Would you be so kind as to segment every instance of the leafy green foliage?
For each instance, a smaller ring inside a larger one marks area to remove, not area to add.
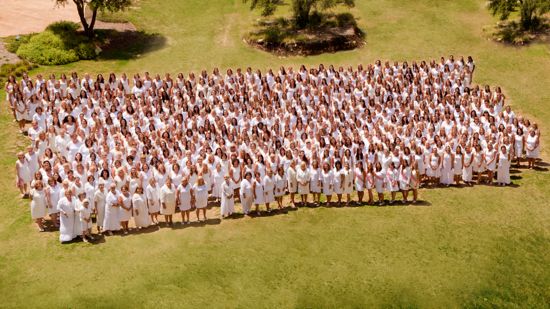
[[[352,7],[356,4],[354,0],[291,0],[294,24],[299,28],[304,28],[311,24],[312,20],[314,21],[316,16],[318,17],[323,16],[319,13],[335,7],[341,5],[348,7]],[[250,1],[250,9],[261,9],[262,15],[265,16],[269,16],[273,14],[280,5],[284,4],[284,1],[280,0],[242,0],[246,2]]]
[[[11,36],[4,39],[5,46],[7,51],[11,53],[16,53],[20,45],[23,44],[28,43],[33,34],[29,34],[25,35]]]
[[[76,6],[84,32],[90,37],[93,37],[94,33],[94,27],[98,12],[103,12],[107,11],[112,12],[117,12],[123,10],[128,7],[132,4],[132,0],[72,0]],[[55,0],[56,4],[60,6],[65,6],[70,0]],[[85,13],[86,9],[90,10],[93,13],[89,22],[86,18],[86,14]]]
[[[492,14],[499,17],[502,20],[507,20],[512,12],[519,11],[520,19],[520,25],[522,30],[538,30],[542,25],[542,16],[550,11],[550,0],[488,0],[488,7]]]
[[[10,75],[13,75],[18,78],[22,76],[24,72],[27,72],[37,67],[37,66],[33,64],[26,61],[20,61],[18,62],[13,64],[9,63],[4,64],[0,66],[0,85],[4,85]]]
[[[83,59],[92,59],[96,56],[94,44],[88,40],[88,38],[78,33],[77,30],[79,28],[78,24],[70,22],[57,22],[48,26],[44,32],[31,36],[27,43],[22,43],[17,49],[16,54],[20,57],[34,63],[46,65],[54,65],[65,64]]]

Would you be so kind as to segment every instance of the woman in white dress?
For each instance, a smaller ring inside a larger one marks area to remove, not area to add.
[[[307,205],[308,196],[310,192],[310,187],[311,175],[309,170],[305,162],[302,162],[296,173],[296,178],[298,185],[298,194],[300,194],[301,199],[301,203],[302,207]]]
[[[103,221],[104,221],[106,201],[107,193],[105,189],[105,184],[104,180],[100,178],[98,185],[98,189],[95,191],[93,205],[93,211],[96,215],[96,221],[98,232],[101,235],[103,228]]]
[[[394,163],[390,162],[388,169],[386,172],[386,182],[387,190],[390,192],[391,196],[390,204],[393,204],[395,201],[396,194],[399,190],[399,172],[395,167]]]
[[[525,147],[525,138],[523,129],[520,127],[518,127],[515,134],[513,135],[514,145],[514,159],[516,160],[518,169],[520,166],[521,168],[521,159],[523,158],[523,154]]]
[[[447,187],[453,182],[453,161],[454,161],[450,146],[446,146],[445,149],[443,156],[442,155],[441,174],[440,183]]]
[[[441,176],[441,158],[438,152],[436,147],[433,147],[433,148],[427,160],[427,165],[426,174],[429,180],[429,183],[433,186],[437,185]]]
[[[229,170],[229,174],[231,178],[233,187],[235,191],[235,196],[239,196],[240,199],[240,190],[242,178],[242,171],[239,159],[235,158],[232,161],[232,165],[230,169]]]
[[[321,178],[322,178],[321,174],[321,170],[319,166],[318,160],[314,160],[309,170],[310,176],[310,183],[309,183],[311,194],[312,192],[313,199],[313,203],[317,206],[321,205],[320,204],[320,200],[322,183]]]
[[[413,198],[412,202],[414,205],[417,201],[418,195],[418,191],[420,184],[420,174],[417,167],[417,162],[413,163],[411,167],[410,188],[412,190],[413,194]]]
[[[189,181],[187,177],[184,177],[180,185],[177,189],[177,204],[179,209],[181,213],[182,220],[182,224],[190,224],[190,214],[192,207],[192,203],[193,199],[192,194],[193,188]]]
[[[116,183],[111,183],[106,199],[105,212],[104,220],[103,225],[103,232],[107,232],[108,236],[112,235],[112,232],[121,230],[120,229],[119,210],[122,200],[119,196],[118,192],[116,190]]]
[[[487,148],[484,153],[485,161],[485,166],[487,173],[487,181],[488,185],[493,183],[494,173],[496,169],[496,163],[497,151],[493,148],[493,144],[489,142],[487,145]]]
[[[18,159],[16,162],[16,173],[17,181],[16,183],[21,193],[22,198],[28,197],[28,194],[32,177],[29,167],[29,165],[24,153],[20,151],[17,155]]]
[[[50,218],[55,228],[59,228],[59,216],[58,218],[59,211],[57,207],[59,201],[61,197],[61,187],[53,176],[48,179],[48,186],[46,189],[47,211]]]
[[[221,198],[221,213],[222,219],[232,215],[234,211],[234,192],[231,181],[230,176],[225,174],[223,184],[222,182],[220,190]],[[270,171],[268,169],[268,174]]]
[[[257,215],[261,215],[259,209],[260,205],[265,203],[265,195],[263,186],[260,172],[255,172],[255,177],[253,181],[252,182],[252,190],[254,199],[255,211]]]
[[[400,168],[401,170],[399,174],[399,188],[402,194],[403,200],[402,199],[403,204],[408,202],[408,197],[409,191],[411,188],[410,184],[411,182],[411,169],[409,165],[409,161],[405,160],[403,160]]]
[[[77,235],[75,235],[75,213],[76,199],[72,195],[72,190],[65,190],[64,195],[59,201],[57,206],[60,212],[60,234],[59,238],[61,243],[69,242],[73,240]]]
[[[151,225],[151,221],[147,207],[147,203],[146,199],[144,195],[144,191],[142,186],[138,186],[135,191],[132,197],[132,204],[134,219],[135,224],[138,229],[145,228],[149,227]]]
[[[382,166],[380,162],[376,162],[375,167],[374,173],[375,187],[378,197],[378,203],[380,206],[384,204],[384,200],[385,180],[385,175]]]
[[[328,162],[324,162],[326,163],[323,163],[323,167],[321,175],[322,187],[322,191],[326,198],[326,205],[330,204],[332,199],[333,189],[334,175],[332,170]]]
[[[275,175],[275,198],[277,202],[278,208],[281,209],[283,208],[283,198],[285,194],[287,186],[287,182],[284,171],[284,167],[283,166],[279,166],[277,170],[277,175]]]
[[[472,185],[473,175],[473,170],[474,154],[472,150],[471,146],[467,145],[466,150],[463,155],[463,164],[462,175],[462,179],[466,184],[470,186]]]
[[[453,172],[455,184],[458,186],[462,177],[464,162],[464,157],[463,153],[462,148],[459,144],[455,149],[455,153],[453,155]]]
[[[475,149],[473,163],[473,172],[476,174],[477,178],[477,184],[480,184],[483,180],[483,174],[485,170],[485,156],[481,146],[479,144],[475,146]]]
[[[254,199],[254,195],[252,185],[252,176],[251,172],[246,172],[240,184],[239,193],[240,191],[240,199],[244,215],[249,215]]]
[[[122,202],[119,209],[119,216],[120,224],[125,235],[129,233],[129,221],[132,216],[132,196],[129,191],[129,184],[124,184],[121,190],[121,194]]]
[[[208,193],[209,189],[203,177],[199,176],[197,179],[197,182],[193,188],[193,195],[195,199],[195,203],[197,220],[200,221],[200,213],[202,209],[203,217],[205,223],[207,219],[206,212],[208,200]]]
[[[366,172],[364,167],[363,162],[359,161],[356,164],[355,170],[354,171],[355,189],[357,192],[358,198],[358,202],[361,206],[363,202],[364,192],[366,185]]]
[[[275,182],[273,177],[273,173],[269,167],[266,171],[266,175],[264,176],[262,180],[262,184],[264,191],[264,201],[266,206],[267,212],[271,212],[270,203],[271,203],[275,201],[274,193],[275,189]]]
[[[296,207],[295,198],[295,194],[297,193],[298,189],[297,175],[296,166],[296,161],[292,160],[289,167],[287,172],[288,190],[290,194],[290,201],[292,205],[293,209],[294,208]]]
[[[212,181],[212,195],[216,200],[216,201],[221,203],[222,193],[221,187],[224,182],[224,177],[227,173],[222,169],[222,165],[220,163],[216,163],[216,168],[213,172],[212,176],[213,180]]]
[[[348,160],[344,163],[344,193],[346,196],[346,203],[345,205],[346,207],[350,205],[351,197],[352,192],[353,194],[354,173],[354,171]]]
[[[80,228],[82,232],[82,240],[85,242],[89,242],[89,238],[92,239],[91,234],[92,222],[91,218],[92,210],[88,199],[86,198],[76,203],[77,204],[78,218],[78,222],[75,222],[75,224],[80,224]]]
[[[526,155],[528,162],[528,168],[530,169],[534,168],[536,163],[536,159],[538,159],[540,151],[540,134],[536,134],[538,133],[533,129],[529,130],[529,134],[526,139],[525,145]]]
[[[510,163],[511,165],[510,155],[505,146],[504,145],[500,147],[500,151],[497,155],[497,184],[503,186],[510,184]]]
[[[375,180],[374,165],[370,163],[368,163],[367,168],[365,172],[365,190],[366,190],[368,194],[368,198],[369,198],[367,202],[368,205],[372,205],[374,202],[373,189],[375,189]]]
[[[345,171],[343,170],[341,161],[337,161],[334,166],[333,177],[333,191],[337,196],[337,205],[338,207],[342,206],[342,194],[344,193],[345,179]]]
[[[44,218],[47,213],[46,207],[47,208],[46,194],[44,188],[43,182],[39,180],[35,184],[33,189],[31,189],[31,206],[30,204],[31,212],[31,216],[37,225],[40,232],[44,232]]]
[[[156,178],[154,176],[150,177],[148,186],[146,188],[146,192],[145,192],[148,209],[151,218],[152,224],[159,225],[158,217],[160,210],[160,189],[157,184]]]
[[[173,184],[171,178],[167,177],[165,184],[161,187],[159,195],[161,207],[160,210],[160,214],[165,216],[165,224],[173,225],[173,219],[172,217],[175,212],[176,202],[176,189]]]

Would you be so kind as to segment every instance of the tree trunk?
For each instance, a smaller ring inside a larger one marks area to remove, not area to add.
[[[78,14],[85,34],[90,38],[93,38],[94,34],[94,28],[97,15],[98,8],[93,8],[92,17],[90,24],[86,19],[85,12],[86,5],[84,1],[85,0],[73,0],[73,1],[76,5]]]
[[[293,8],[295,21],[296,26],[300,29],[302,29],[306,27],[307,26],[309,22],[310,12],[312,8],[314,1],[312,0],[294,0],[293,4]]]
[[[520,8],[520,25],[522,30],[535,30],[536,26],[536,20],[535,16],[536,4],[532,2],[534,1],[526,0],[528,1],[524,1],[520,2],[521,7]]]
[[[92,16],[91,21],[89,26],[88,31],[87,33],[88,37],[93,38],[94,34],[94,29],[97,15],[98,9],[99,8],[93,8]]]

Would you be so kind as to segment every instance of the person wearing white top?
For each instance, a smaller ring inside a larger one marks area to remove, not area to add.
[[[321,174],[322,187],[322,191],[326,198],[326,204],[328,205],[331,203],[333,191],[333,186],[334,178],[333,173],[327,161],[323,164],[323,168]]]
[[[307,205],[307,201],[308,195],[310,192],[310,184],[311,176],[310,172],[307,168],[306,162],[302,162],[299,169],[297,170],[296,175],[296,180],[298,184],[298,193],[300,194],[302,207]]]
[[[119,211],[118,210],[123,199],[119,199],[118,193],[116,190],[116,184],[112,183],[110,186],[109,191],[106,198],[105,213],[103,224],[103,231],[108,233],[108,235],[112,235],[112,231],[120,231]]]
[[[173,184],[171,178],[167,177],[165,184],[161,187],[159,196],[161,205],[160,214],[164,215],[166,224],[173,225],[172,217],[175,212],[176,202],[176,189]]]
[[[224,177],[224,181],[221,185],[220,191],[221,199],[220,203],[221,205],[221,214],[222,218],[224,218],[232,215],[234,211],[234,192],[230,177],[226,174]]]
[[[275,201],[274,192],[275,194],[275,184],[273,176],[273,173],[269,167],[266,171],[266,175],[263,177],[262,182],[263,187],[264,191],[264,201],[266,205],[267,211],[269,212],[271,211],[270,204],[271,203]]]
[[[337,161],[334,166],[333,177],[333,191],[337,196],[337,205],[341,207],[342,197],[343,192],[344,194],[345,178],[345,171],[343,170],[341,161]]]
[[[292,160],[289,167],[287,172],[288,190],[290,194],[290,201],[291,203],[293,208],[297,207],[296,206],[295,199],[295,195],[298,189],[297,175],[296,170],[296,164],[295,160]]]
[[[47,211],[50,218],[55,228],[59,228],[59,216],[58,218],[59,211],[57,207],[58,202],[61,197],[61,186],[58,184],[56,179],[51,176],[48,180],[48,186],[46,189]]]
[[[240,200],[241,202],[244,215],[249,215],[250,210],[252,206],[254,198],[253,194],[252,185],[251,180],[252,182],[252,176],[251,172],[246,172],[244,176],[244,178],[241,182],[239,190],[240,196]]]
[[[82,232],[82,240],[85,242],[89,242],[88,238],[93,239],[91,236],[92,221],[91,218],[92,210],[89,204],[89,200],[86,198],[77,203],[78,219],[78,223],[74,224],[80,224],[80,228]]]
[[[497,163],[497,184],[503,186],[510,184],[510,165],[511,161],[509,152],[507,152],[506,146],[502,145],[496,159]]]
[[[410,184],[411,180],[411,169],[407,160],[403,160],[402,164],[401,165],[399,176],[399,188],[402,194],[403,199],[402,201],[403,203],[407,203],[408,195],[409,191],[411,188]]]
[[[255,211],[258,216],[260,213],[259,209],[260,205],[265,203],[265,195],[262,181],[260,172],[255,172],[255,177],[253,181],[252,179],[252,190],[254,198]]]
[[[23,152],[19,152],[17,156],[18,156],[18,160],[16,162],[16,168],[17,186],[20,190],[22,198],[28,197],[30,185],[32,179],[32,175],[29,168],[28,162]]]
[[[146,199],[143,193],[143,188],[140,184],[135,190],[135,192],[132,197],[132,204],[134,219],[135,224],[138,229],[145,228],[149,227],[151,225],[151,221],[147,207]]]
[[[158,219],[158,215],[160,211],[160,189],[157,184],[155,176],[150,177],[148,186],[147,186],[145,194],[149,213],[151,217],[152,224],[156,225],[159,223]]]
[[[72,195],[72,191],[67,189],[64,193],[65,196],[60,199],[57,206],[60,212],[60,234],[59,238],[61,243],[69,242],[76,238],[75,229],[75,209],[76,199]]]
[[[44,188],[43,182],[39,179],[35,184],[33,190],[32,188],[30,193],[31,197],[31,216],[37,225],[40,232],[43,232],[44,230],[43,220],[46,215],[46,210],[47,206],[46,195]]]
[[[196,183],[193,188],[193,195],[195,200],[195,204],[197,220],[200,221],[200,212],[202,209],[203,217],[205,223],[207,219],[206,215],[206,211],[208,200],[208,194],[209,188],[203,176],[199,176]]]
[[[105,189],[105,181],[100,178],[97,191],[95,191],[93,203],[93,211],[96,215],[96,222],[98,233],[101,233],[103,229],[103,222],[105,214],[106,199],[107,193]]]
[[[190,212],[192,208],[192,202],[193,198],[192,193],[192,187],[189,183],[188,177],[184,177],[180,185],[177,189],[177,204],[182,216],[182,224],[190,224]]]
[[[531,129],[528,136],[527,136],[525,144],[526,156],[528,160],[528,168],[531,169],[535,167],[536,159],[538,159],[540,151],[540,135],[533,129]]]
[[[391,197],[390,204],[393,204],[395,201],[396,194],[399,190],[399,172],[395,167],[394,163],[392,161],[389,165],[388,169],[386,172],[386,183],[388,191],[391,193]]]
[[[309,170],[311,176],[309,186],[310,184],[310,190],[312,194],[313,198],[313,203],[317,206],[321,205],[320,204],[320,199],[322,186],[321,177],[321,169],[319,168],[319,164],[317,160],[314,160]]]
[[[375,183],[375,187],[378,197],[378,201],[379,205],[383,205],[384,203],[384,197],[385,177],[381,162],[376,162],[374,174]]]
[[[351,199],[351,193],[353,192],[354,182],[354,171],[348,160],[344,164],[344,193],[346,196],[346,202],[345,206],[347,207],[350,205]]]
[[[121,190],[121,196],[122,202],[119,209],[119,219],[124,235],[128,234],[129,230],[129,221],[132,216],[132,196],[129,190],[129,184],[124,184]]]
[[[283,197],[285,194],[287,186],[287,183],[283,167],[279,166],[277,170],[277,175],[275,175],[275,198],[277,202],[279,210],[283,208]]]
[[[364,191],[366,186],[365,181],[366,183],[366,174],[363,163],[364,162],[358,161],[355,168],[354,173],[354,177],[355,189],[357,192],[358,198],[358,202],[360,205],[363,203]]]

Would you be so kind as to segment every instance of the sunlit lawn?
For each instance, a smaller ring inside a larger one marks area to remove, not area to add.
[[[124,237],[114,236],[97,245],[78,243],[59,246],[57,233],[37,233],[31,222],[28,203],[19,199],[14,184],[15,152],[27,144],[25,137],[21,137],[3,101],[0,116],[0,167],[3,171],[0,178],[0,307],[270,307],[422,307],[435,308],[458,307],[500,307],[549,308],[550,298],[550,177],[547,164],[537,171],[521,170],[513,175],[514,187],[479,187],[421,190],[421,199],[427,201],[426,206],[330,208],[304,208],[276,216],[230,220],[199,227],[163,228],[159,231]],[[352,10],[367,35],[367,45],[361,50],[303,58],[280,58],[249,48],[241,39],[259,16],[238,0],[189,0],[141,1],[138,9],[128,12],[126,17],[142,30],[163,37],[137,58],[81,62],[59,67],[43,67],[33,73],[67,72],[92,73],[127,72],[172,73],[241,67],[266,68],[317,64],[354,65],[371,63],[375,60],[428,60],[442,56],[473,56],[477,64],[475,83],[502,86],[514,110],[537,122],[542,129],[543,148],[550,144],[550,48],[548,44],[535,44],[520,48],[503,46],[487,40],[482,32],[483,27],[494,22],[480,0],[393,1],[357,0],[357,7]],[[548,151],[543,150],[543,158],[548,162]]]

